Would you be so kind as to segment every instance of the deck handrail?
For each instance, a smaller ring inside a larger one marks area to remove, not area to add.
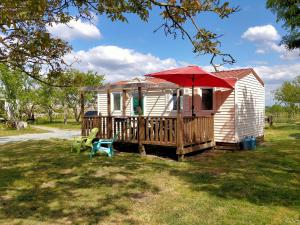
[[[118,116],[84,116],[82,123],[82,135],[88,135],[91,129],[95,127],[99,127],[98,138],[111,138],[118,133],[119,134],[117,138],[118,141],[128,142],[142,144],[148,144],[172,146],[177,146],[177,148],[203,143],[214,139],[214,129],[213,116],[183,117],[181,115],[176,117],[172,116],[124,116],[126,117]]]

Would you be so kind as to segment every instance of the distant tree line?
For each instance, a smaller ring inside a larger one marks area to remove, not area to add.
[[[57,82],[63,83],[67,81],[72,81],[72,86],[68,87],[54,87],[40,82],[28,76],[18,69],[14,70],[10,69],[5,64],[0,64],[0,95],[7,103],[6,111],[3,111],[3,104],[1,104],[2,112],[2,117],[4,116],[8,119],[13,121],[16,120],[26,120],[30,119],[33,120],[36,114],[43,114],[47,116],[50,122],[52,122],[55,113],[63,113],[64,117],[64,123],[67,123],[68,118],[73,117],[78,123],[80,119],[80,87],[85,86],[92,86],[101,85],[104,80],[104,76],[91,71],[85,72],[81,72],[77,70],[71,70],[64,72],[63,76],[59,76]],[[95,97],[93,93],[85,94],[85,100],[92,103],[96,101]]]
[[[293,80],[291,81],[285,81],[274,93],[274,98],[276,101],[278,103],[284,106],[285,106],[286,109],[292,113],[295,112],[299,111],[300,103],[300,75]]]
[[[274,99],[277,103],[271,106],[266,106],[266,114],[268,115],[272,115],[279,118],[280,119],[291,119],[291,120],[295,119],[300,118],[300,76],[297,76],[294,80],[290,81],[286,81],[278,88],[274,91]]]

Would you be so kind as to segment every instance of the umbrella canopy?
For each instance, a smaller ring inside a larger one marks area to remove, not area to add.
[[[208,87],[215,87],[234,88],[234,81],[230,80],[223,79],[212,74],[204,70],[198,66],[189,66],[180,68],[175,69],[167,70],[161,72],[153,73],[145,75],[146,76],[154,77],[162,79],[179,85],[179,86],[186,87],[192,87],[192,115],[195,116],[194,109],[194,88],[195,86]]]
[[[199,86],[204,87],[217,87],[232,88],[234,87],[234,83],[222,78],[215,76],[215,75],[204,70],[198,66],[188,66],[186,67],[185,67],[158,72],[145,75],[145,76],[149,76],[159,78],[180,85],[178,86],[187,87]]]

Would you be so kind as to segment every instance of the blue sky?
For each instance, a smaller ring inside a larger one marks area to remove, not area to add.
[[[65,58],[70,62],[75,58],[79,60],[74,66],[82,70],[87,70],[91,69],[105,75],[109,82],[142,75],[147,73],[189,64],[196,64],[209,70],[210,56],[196,56],[192,51],[192,46],[188,40],[179,38],[165,37],[163,30],[153,33],[155,29],[161,25],[162,21],[159,15],[159,9],[151,12],[148,23],[142,22],[134,15],[128,15],[128,23],[112,22],[104,16],[96,17],[92,24],[81,20],[71,22],[70,28],[59,25],[49,28],[52,33],[70,42],[74,51]],[[221,39],[223,51],[231,54],[238,62],[232,66],[226,66],[222,69],[246,67],[253,67],[266,83],[266,102],[269,106],[273,101],[271,91],[275,89],[285,80],[289,80],[300,74],[300,62],[299,51],[287,52],[283,46],[279,46],[281,36],[285,34],[281,23],[277,24],[275,15],[265,8],[265,1],[261,0],[248,1],[244,0],[240,1],[228,1],[233,5],[239,5],[241,11],[223,20],[212,14],[201,15],[197,19],[198,24],[219,34],[223,34]],[[186,28],[191,30],[190,25]]]

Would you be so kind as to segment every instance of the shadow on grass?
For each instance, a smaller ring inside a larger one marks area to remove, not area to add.
[[[300,123],[276,123],[271,127],[269,127],[269,129],[278,130],[299,130],[300,128]]]
[[[289,136],[295,138],[296,139],[300,139],[300,133],[292,133],[294,134],[290,134]]]
[[[163,171],[163,179],[167,179],[173,176],[184,182],[177,193],[190,192],[204,192],[224,200],[240,200],[262,206],[269,206],[273,205],[299,209],[300,203],[300,160],[299,139],[292,139],[287,136],[299,132],[293,128],[289,132],[273,132],[271,141],[266,143],[254,151],[225,152],[221,151],[212,151],[199,155],[195,155],[183,163],[154,158],[146,159],[140,158],[137,154],[127,153],[119,153],[112,159],[102,156],[98,156],[89,161],[87,153],[77,155],[69,152],[70,143],[65,141],[39,141],[5,145],[0,150],[0,219],[7,218],[7,222],[15,218],[51,222],[91,224],[102,222],[112,218],[118,219],[117,223],[125,223],[136,224],[140,222],[131,217],[132,202],[145,200],[147,196],[165,193],[150,180],[158,178]],[[277,141],[276,134],[285,134]]]
[[[176,148],[176,147],[163,146],[155,145],[144,145],[146,152],[147,155],[157,156],[157,157],[174,160],[177,161]],[[138,146],[138,144],[125,143],[119,142],[115,142],[114,145],[114,149],[120,152],[135,153],[139,153]]]
[[[72,154],[67,150],[70,146],[68,142],[56,141],[40,141],[30,143],[5,145],[5,149],[0,151],[0,219],[23,219],[34,218],[41,221],[50,221],[54,219],[68,223],[82,223],[93,224],[101,221],[108,216],[114,214],[118,217],[123,216],[124,223],[129,221],[127,217],[130,213],[129,208],[131,200],[141,199],[145,197],[146,193],[156,194],[160,191],[159,188],[149,183],[141,177],[136,175],[138,170],[143,166],[143,161],[136,157],[128,155],[126,161],[124,157],[120,156],[110,159],[102,157],[98,157],[89,161],[87,154]],[[135,223],[135,220],[130,220],[131,225]]]
[[[189,171],[184,171],[175,169],[170,172],[173,176],[179,177],[190,184],[190,188],[196,191],[205,191],[215,196],[230,200],[237,199],[245,200],[258,205],[275,205],[295,208],[300,206],[300,154],[300,149],[295,148],[296,144],[291,144],[290,141],[279,141],[271,144],[277,148],[271,147],[260,147],[255,151],[226,152],[217,151],[213,153],[209,153],[205,156],[188,162],[191,167]]]

